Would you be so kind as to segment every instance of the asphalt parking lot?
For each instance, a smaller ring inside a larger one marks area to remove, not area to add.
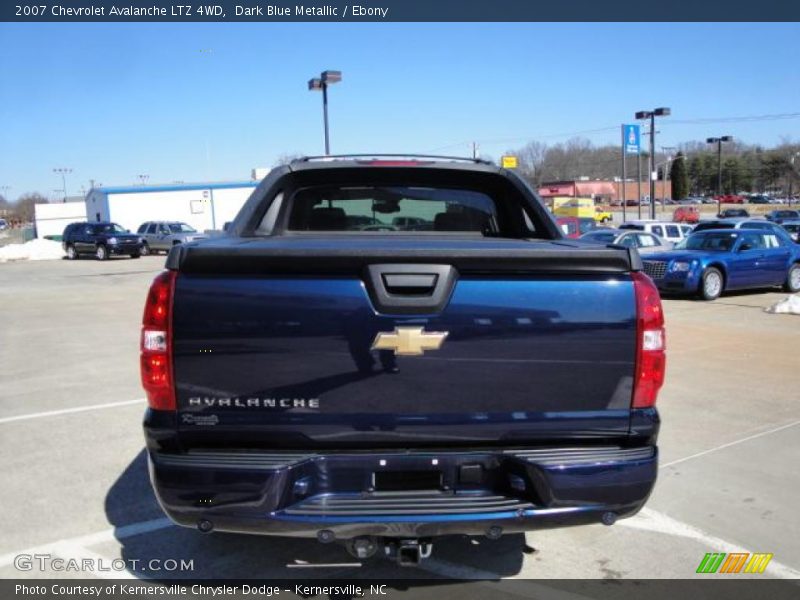
[[[48,553],[66,558],[193,559],[193,572],[144,572],[133,569],[100,576],[309,578],[313,577],[540,578],[690,578],[706,552],[767,552],[775,555],[762,577],[800,578],[800,516],[797,510],[800,480],[800,316],[764,314],[763,309],[786,296],[778,291],[728,295],[713,303],[676,299],[665,300],[669,358],[667,381],[658,401],[662,417],[660,479],[645,511],[610,528],[600,525],[507,536],[497,541],[448,538],[436,542],[432,558],[420,569],[402,569],[381,558],[357,567],[341,547],[310,541],[222,534],[205,535],[171,525],[161,514],[149,487],[140,421],[145,404],[138,375],[138,337],[143,299],[150,281],[164,263],[164,256],[99,262],[92,260],[0,264],[0,300],[4,309],[0,331],[0,495],[3,534],[0,538],[0,577],[78,576],[48,571],[18,572],[13,558],[21,553]]]

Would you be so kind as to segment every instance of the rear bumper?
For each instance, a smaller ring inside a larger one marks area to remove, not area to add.
[[[643,506],[656,480],[658,451],[654,445],[629,448],[603,447],[520,449],[473,451],[307,454],[223,452],[192,452],[178,455],[149,450],[150,476],[159,501],[166,514],[177,524],[195,528],[201,520],[210,522],[215,530],[313,538],[326,529],[342,540],[363,535],[394,537],[428,537],[453,534],[481,535],[497,525],[506,533],[601,522],[605,519],[631,516]],[[442,476],[436,490],[418,491],[373,491],[376,472],[393,472],[400,481],[409,473],[433,471]]]

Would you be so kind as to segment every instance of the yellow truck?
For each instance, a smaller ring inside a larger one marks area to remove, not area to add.
[[[612,214],[608,211],[599,206],[596,206],[592,198],[553,197],[553,212],[555,216],[562,217],[592,218],[598,223],[609,223],[612,219]]]

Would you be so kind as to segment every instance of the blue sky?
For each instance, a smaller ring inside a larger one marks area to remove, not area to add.
[[[773,145],[788,137],[798,140],[800,119],[699,124],[679,123],[686,120],[800,112],[799,24],[387,24],[237,24],[0,24],[0,186],[10,185],[9,198],[34,190],[51,197],[62,184],[53,167],[72,167],[67,190],[75,194],[92,179],[109,186],[136,183],[138,174],[148,174],[151,182],[247,179],[253,166],[271,166],[279,155],[291,153],[319,154],[323,150],[321,96],[306,90],[306,81],[324,69],[342,69],[344,80],[329,91],[332,152],[430,152],[467,155],[469,140],[479,140],[482,152],[495,157],[534,138],[555,144],[578,132],[601,129],[583,136],[597,143],[618,142],[617,124],[631,120],[634,111],[668,105],[674,115],[659,122],[659,146],[729,134],[747,142]]]

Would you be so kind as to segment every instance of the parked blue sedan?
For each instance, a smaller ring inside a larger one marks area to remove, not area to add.
[[[645,271],[654,281],[661,291],[686,294],[697,294],[705,300],[715,300],[723,291],[774,286],[783,286],[786,291],[793,293],[800,291],[800,247],[784,232],[740,228],[742,229],[713,229],[695,233],[678,244],[671,251],[647,255],[643,262]]]

